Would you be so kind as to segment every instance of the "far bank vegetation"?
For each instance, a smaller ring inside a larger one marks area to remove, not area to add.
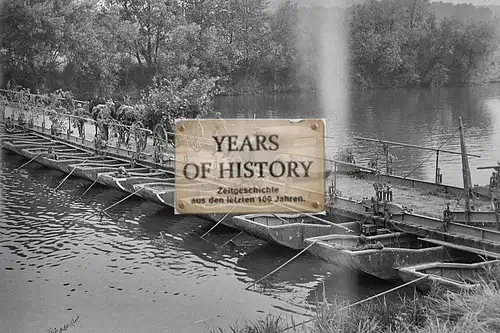
[[[273,1],[271,6],[266,0],[217,0],[195,1],[125,0],[79,1],[73,0],[2,1],[0,16],[3,28],[0,32],[3,77],[2,87],[8,82],[28,88],[33,92],[47,93],[60,89],[71,92],[75,98],[86,100],[98,97],[121,99],[125,94],[135,101],[151,95],[155,103],[164,104],[179,111],[185,100],[198,99],[203,106],[213,95],[308,91],[318,89],[318,78],[325,69],[324,35],[347,31],[349,80],[353,88],[380,88],[458,85],[473,82],[484,82],[500,79],[497,53],[499,20],[494,9],[430,2],[426,0],[369,0],[344,8],[305,7],[291,0]],[[171,96],[160,101],[158,96]]]

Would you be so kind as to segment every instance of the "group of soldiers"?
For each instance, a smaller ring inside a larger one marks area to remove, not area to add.
[[[28,118],[27,122],[24,113],[20,113],[17,120],[17,124],[25,129],[28,127],[28,128],[32,128],[34,124],[34,121],[32,116]],[[15,128],[15,121],[14,116],[7,116],[5,120],[5,127],[8,133],[12,132]]]
[[[87,101],[74,100],[64,92],[56,92],[49,95],[32,95],[29,90],[18,90],[3,95],[4,104],[15,103],[24,108],[17,114],[13,114],[5,118],[5,127],[8,132],[12,132],[16,126],[32,127],[34,111],[43,110],[42,128],[46,128],[45,121],[47,114],[50,121],[50,133],[54,136],[60,136],[66,128],[69,135],[73,132],[66,121],[70,119],[72,125],[78,131],[78,135],[83,141],[85,137],[85,125],[94,119],[95,125],[94,146],[99,151],[109,146],[110,134],[110,129],[114,130],[114,135],[117,139],[117,147],[128,146],[131,137],[136,141],[138,153],[146,148],[147,133],[143,131],[144,125],[140,122],[145,106],[141,104],[132,106],[130,100],[127,96],[122,100],[116,102],[111,99],[105,100],[101,98],[97,98]],[[162,164],[171,159],[165,159],[164,154],[168,137],[156,141],[163,141],[155,145],[157,158],[155,162]],[[29,117],[27,121],[25,116]]]
[[[378,201],[387,201],[392,202],[393,200],[393,196],[392,187],[390,182],[386,183],[384,182],[376,181],[373,185],[376,192],[376,197]]]
[[[380,167],[379,164],[381,158],[379,152],[376,152],[373,157],[372,157],[368,163],[368,167],[372,169],[379,170]],[[388,152],[387,157],[386,166],[387,170],[385,171],[389,174],[393,174],[392,169],[393,162],[398,160],[398,158],[392,154]]]
[[[58,127],[58,121],[62,114],[78,116],[72,119],[74,127],[77,129],[80,137],[84,138],[85,134],[84,127],[86,122],[85,118],[92,118],[95,122],[95,129],[96,133],[100,132],[102,136],[102,140],[109,141],[109,121],[115,121],[129,126],[139,119],[139,115],[143,107],[140,105],[133,106],[129,97],[125,96],[123,100],[117,101],[110,99],[106,100],[101,97],[95,97],[88,101],[78,101],[73,99],[71,93],[60,90],[54,92],[48,95],[31,94],[29,89],[23,89],[9,82],[7,89],[14,89],[6,95],[7,100],[13,102],[22,104],[29,109],[29,107],[37,107],[43,109],[50,109],[57,112],[50,113],[49,116],[52,123],[51,132],[54,135],[60,135],[62,131]],[[124,127],[119,127],[117,131],[121,141],[128,143],[129,136]],[[24,114],[19,114],[19,121],[24,121]]]

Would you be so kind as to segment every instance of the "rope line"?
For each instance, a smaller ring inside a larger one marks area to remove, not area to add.
[[[22,165],[19,167],[13,170],[13,172],[15,172],[22,168],[23,167],[27,165],[31,162],[35,160],[37,158],[43,154],[44,153],[40,153],[38,154],[27,162]]]
[[[232,209],[221,218],[216,224],[200,237],[201,238],[203,238],[214,229],[221,223],[222,223],[227,216],[229,216],[236,207],[236,204]]]
[[[228,244],[238,237],[239,236],[243,234],[244,232],[242,231],[228,241],[223,244],[222,247],[226,246]]]
[[[62,180],[54,190],[55,191],[68,179],[75,170],[77,166],[74,166],[70,173]],[[83,160],[85,161],[82,163],[80,164],[83,164],[87,162],[87,160]]]
[[[99,173],[94,182],[86,189],[82,195],[77,198],[77,200],[80,200],[94,185],[98,180],[101,174]]]
[[[106,212],[106,211],[122,202],[136,194],[144,188],[142,187],[139,188],[139,189],[130,194],[126,197],[122,199],[117,202],[106,208],[101,211],[102,213]]]
[[[245,286],[245,290],[247,290],[251,287],[268,277],[276,272],[285,266],[299,256],[306,251],[317,242],[315,241],[314,241],[306,247],[297,254],[280,266],[263,277],[247,286],[246,288]]]
[[[412,284],[424,279],[428,277],[428,275],[425,275],[418,278],[403,284],[399,286],[395,287],[383,292],[367,298],[338,309],[338,311],[342,311],[371,300],[387,294]],[[317,320],[317,318],[314,318],[307,320],[297,324],[284,328],[283,331],[286,331],[290,329],[298,327],[311,322],[315,320]]]
[[[438,151],[460,130],[460,127],[458,127],[448,139],[439,146],[436,151],[431,153],[426,159],[406,175],[402,178],[406,178],[426,162]]]

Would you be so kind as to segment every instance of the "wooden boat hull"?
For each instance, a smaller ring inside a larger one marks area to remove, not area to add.
[[[33,152],[27,149],[22,148],[18,146],[16,146],[9,142],[4,144],[4,148],[24,157],[31,159],[36,158],[34,161],[49,168],[61,171],[65,173],[70,173],[71,169],[70,165],[72,164],[79,163],[84,161],[84,159],[77,158],[73,159],[66,159],[58,160],[50,159],[43,155],[37,156],[41,153],[37,152]]]
[[[140,187],[142,187],[141,194],[148,198],[148,199],[161,204],[171,206],[169,207],[174,207],[175,201],[175,190],[179,187],[185,185],[180,185],[175,183],[175,179],[167,181],[154,181],[153,178],[150,182],[146,182],[141,184],[137,184],[133,185],[134,191],[138,191]],[[191,185],[189,187],[199,187]]]
[[[432,262],[438,260],[451,260],[456,259],[448,256],[448,250],[441,246],[436,247],[420,249],[392,248],[386,248],[378,250],[346,251],[352,256],[352,260],[360,271],[388,281],[395,281],[399,280],[399,268],[413,265]]]
[[[435,245],[428,246],[428,244],[422,243],[415,235],[398,232],[394,233],[365,237],[366,245],[359,245],[360,238],[353,236],[332,235],[306,239],[306,244],[314,244],[308,249],[311,253],[328,262],[343,267],[347,264],[347,267],[389,281],[395,281],[400,279],[399,274],[399,268],[438,261],[455,261],[475,257],[473,255],[451,249],[447,249],[443,246]]]
[[[58,147],[68,147],[68,154],[70,154],[70,150],[78,152],[78,157],[72,158],[51,159],[45,156],[47,145],[42,145],[33,147],[33,145],[16,145],[10,142],[6,142],[4,146],[7,149],[27,158],[31,159],[40,154],[35,161],[47,167],[67,173],[72,172],[73,175],[94,181],[98,174],[97,170],[91,170],[95,172],[81,172],[80,164],[84,168],[100,165],[102,169],[98,170],[101,172],[105,170],[109,171],[112,170],[120,165],[126,165],[122,162],[117,160],[107,159],[100,157],[94,156],[89,152],[61,144],[57,144]],[[54,148],[56,152],[61,149]],[[102,161],[98,160],[100,159],[105,159]]]
[[[382,216],[374,214],[373,210],[364,205],[362,201],[356,201],[340,197],[334,197],[330,199],[329,214],[337,213],[343,215],[348,215],[357,219],[371,221],[376,224],[394,230],[403,230],[414,233],[423,234],[428,237],[436,239],[445,239],[458,245],[469,247],[472,249],[479,249],[497,253],[500,253],[500,231],[483,228],[477,226],[454,222],[448,222],[445,227],[442,219],[407,212],[406,210],[402,210],[402,214],[395,211],[386,219]]]
[[[100,176],[103,182],[108,186],[116,188],[126,192],[133,193],[137,191],[134,186],[152,182],[155,181],[161,181],[161,179],[156,179],[152,177],[131,177],[123,178],[117,177],[112,173],[105,173]],[[165,183],[171,183],[166,179],[164,179]],[[139,194],[142,192],[138,192]]]
[[[327,244],[318,242],[319,243],[315,243],[308,248],[308,251],[312,254],[323,260],[340,268],[353,271],[358,271],[358,266],[353,260],[353,256],[339,248],[336,248]],[[313,242],[311,238],[303,240],[308,246]]]
[[[301,214],[247,214],[233,217],[235,227],[253,236],[273,244],[284,246],[293,249],[300,250],[306,247],[304,240],[308,238],[334,234],[348,234],[359,233],[359,224],[356,222],[349,222],[336,225],[329,223],[320,224],[316,223],[301,222],[300,220],[309,217]],[[264,219],[269,220],[263,223],[258,219]],[[275,221],[269,221],[270,218]],[[286,223],[282,220],[284,220],[290,223]]]
[[[153,202],[171,207],[174,207],[175,197],[175,185],[166,183],[147,183],[145,184],[139,184],[133,186],[134,192],[141,189],[140,193],[142,197]]]
[[[92,164],[89,163],[87,164],[72,165],[76,168],[73,173],[75,175],[87,179],[91,181],[96,181],[97,178],[97,183],[116,189],[120,189],[116,186],[111,186],[105,183],[101,177],[100,174],[113,171],[118,169],[118,166],[107,165],[103,165],[98,163]]]
[[[419,291],[428,292],[436,288],[459,292],[479,288],[481,280],[490,269],[500,267],[500,260],[494,260],[483,262],[470,264],[452,263],[437,262],[400,268],[399,271],[399,277],[404,282],[409,282],[420,278],[424,278],[414,283]]]
[[[195,215],[209,222],[214,223],[218,223],[221,219],[225,219],[219,224],[221,224],[232,229],[240,230],[235,226],[233,219],[233,217],[237,215],[236,214],[232,214],[212,213],[209,213],[205,214],[197,214]]]
[[[86,160],[84,159],[73,158],[69,159],[52,159],[42,155],[36,158],[36,162],[45,166],[49,168],[61,171],[68,174],[70,173],[72,169],[71,165],[84,162]],[[30,159],[36,157],[39,153],[32,152],[22,148],[22,155]]]

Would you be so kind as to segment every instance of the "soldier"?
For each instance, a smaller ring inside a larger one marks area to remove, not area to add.
[[[122,178],[126,178],[131,176],[122,165],[118,170],[119,171],[115,172],[115,177]]]
[[[48,151],[46,156],[47,158],[57,160],[58,158],[57,154],[54,152],[53,147],[48,147]]]
[[[76,125],[78,131],[79,137],[83,138],[85,137],[85,133],[84,129],[85,123],[84,117],[88,115],[86,110],[81,103],[76,104],[76,108],[73,112],[75,116],[80,117],[78,118],[74,118],[73,121],[74,125]]]
[[[6,130],[8,133],[12,133],[14,131],[15,127],[10,116],[8,116],[5,121],[5,126]]]
[[[367,237],[365,235],[362,235],[358,236],[357,240],[356,247],[363,247],[367,245]]]

